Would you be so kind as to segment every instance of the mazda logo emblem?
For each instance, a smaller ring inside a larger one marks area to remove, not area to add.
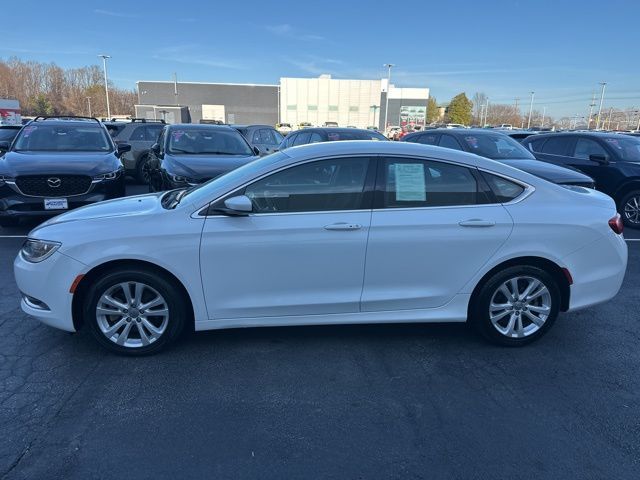
[[[61,179],[56,177],[52,177],[47,179],[47,184],[52,188],[57,188],[61,186]]]

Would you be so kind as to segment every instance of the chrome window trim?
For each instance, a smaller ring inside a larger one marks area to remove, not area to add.
[[[535,187],[521,180],[513,178],[513,177],[483,168],[478,167],[478,170],[483,172],[503,178],[519,185],[525,189],[519,196],[508,202],[504,203],[497,202],[491,205],[512,205],[520,202],[524,200],[536,191]]]

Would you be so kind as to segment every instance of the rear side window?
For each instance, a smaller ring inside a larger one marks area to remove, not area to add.
[[[132,133],[129,139],[127,140],[132,141],[145,141],[146,139],[146,127],[144,126],[140,126],[136,128],[135,128]]]
[[[507,203],[519,197],[524,191],[524,187],[514,182],[498,176],[484,172],[482,172],[483,177],[489,185],[499,203]]]
[[[554,138],[552,137],[547,140],[542,147],[541,152],[543,153],[557,155],[567,155],[568,151],[568,146],[571,140],[570,137],[560,137]]]
[[[389,208],[459,206],[489,203],[485,195],[480,191],[476,179],[469,168],[437,161],[410,159],[386,159],[383,163],[384,188],[382,194],[382,208]]]
[[[410,142],[430,145],[436,145],[437,143],[437,135],[435,134],[424,134],[420,135],[416,135],[406,140]]]
[[[527,143],[527,145],[526,145],[530,151],[535,152],[540,152],[545,140],[543,139],[536,139]]]
[[[462,150],[462,148],[458,141],[452,136],[451,135],[443,134],[440,139],[439,144],[439,146],[446,148],[448,148],[458,150]]]

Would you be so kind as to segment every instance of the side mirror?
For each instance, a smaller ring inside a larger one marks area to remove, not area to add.
[[[151,152],[152,151],[155,153],[153,154],[159,155],[160,153],[160,146],[158,143],[154,143],[151,148]]]
[[[253,211],[253,205],[251,200],[246,195],[239,195],[226,199],[224,202],[224,207],[211,208],[209,211],[210,214],[221,214],[231,216],[246,216]]]
[[[253,153],[254,151],[255,156],[261,156],[262,154],[259,148],[254,146],[253,149]]]
[[[6,141],[0,141],[0,152],[5,152],[9,150],[10,146],[10,142]]]
[[[605,155],[599,154],[593,154],[589,155],[589,160],[595,162],[599,164],[604,165],[609,163],[607,158]]]
[[[131,145],[126,143],[118,143],[117,146],[117,155],[120,156],[125,153],[131,151]]]

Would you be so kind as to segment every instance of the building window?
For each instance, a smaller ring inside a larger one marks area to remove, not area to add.
[[[329,105],[328,110],[331,111],[338,111],[338,106],[336,105]]]
[[[350,106],[349,109],[350,112],[357,112],[359,111],[359,107],[357,106]]]
[[[307,107],[309,111],[314,111],[318,109],[317,105],[308,105],[308,107]]]
[[[297,110],[297,105],[287,105],[287,110]]]

